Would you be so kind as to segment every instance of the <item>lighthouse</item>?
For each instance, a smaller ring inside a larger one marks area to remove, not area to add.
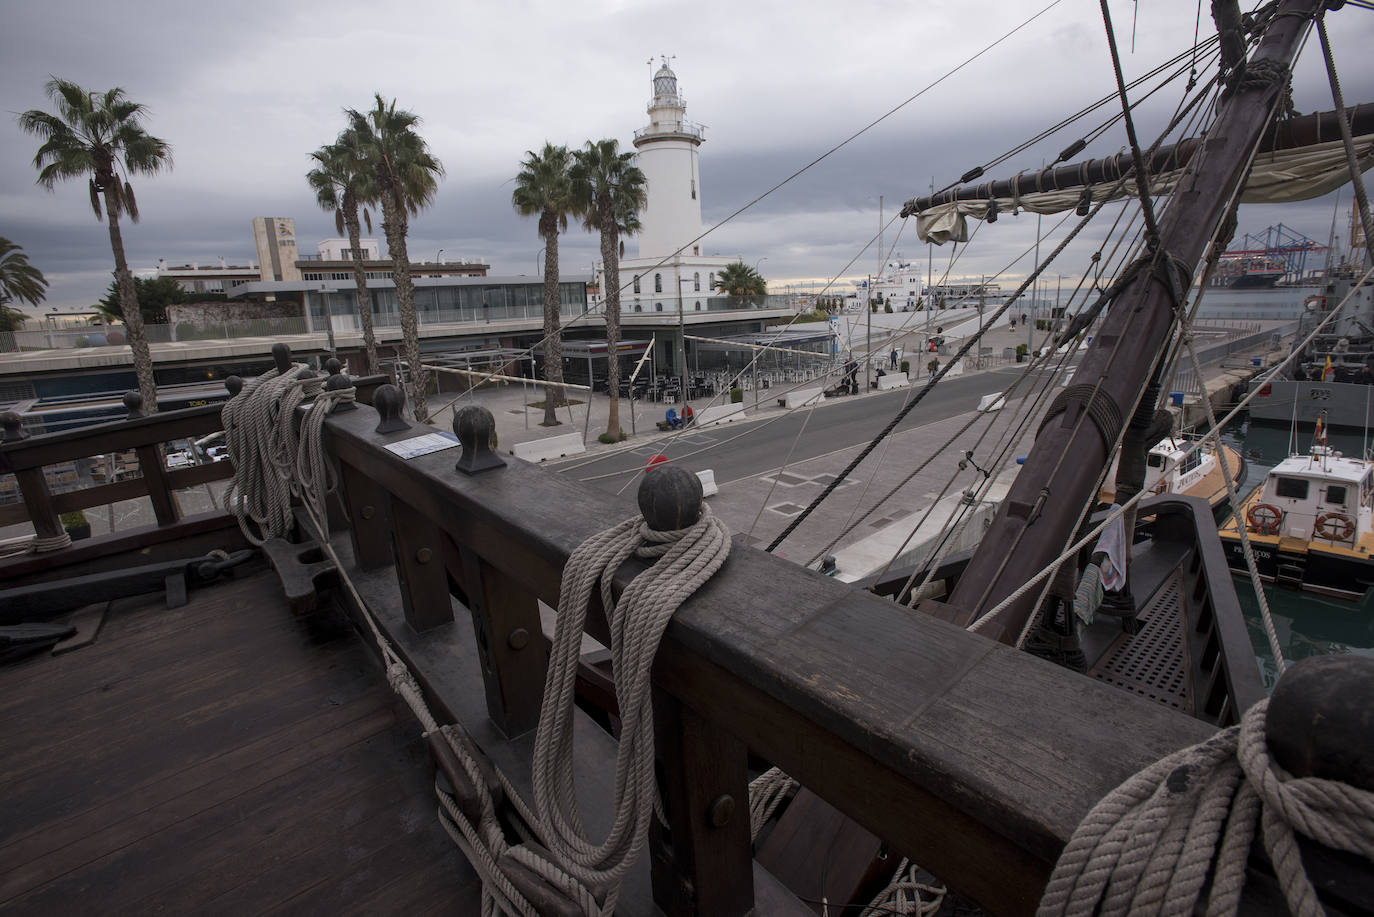
[[[639,255],[640,259],[670,256],[699,236],[702,230],[699,167],[699,148],[704,139],[702,126],[686,121],[686,106],[678,88],[677,77],[665,61],[652,78],[653,95],[646,109],[651,123],[635,132],[633,143],[638,151],[636,162],[647,178],[647,202],[640,214]],[[694,243],[680,254],[700,255],[699,243]]]
[[[736,253],[703,254],[708,243],[697,239],[703,233],[699,149],[705,138],[702,126],[686,120],[686,105],[666,57],[652,77],[652,92],[647,108],[649,123],[635,132],[636,164],[646,176],[646,201],[639,214],[641,229],[637,234],[638,256],[619,261],[622,313],[678,313],[711,311],[710,299],[722,295],[715,290],[716,275],[726,265],[743,259]]]

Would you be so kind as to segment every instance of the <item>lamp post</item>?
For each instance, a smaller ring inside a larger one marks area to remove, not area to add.
[[[437,316],[439,309],[438,287],[439,281],[437,274],[434,280],[433,295],[434,310]],[[440,248],[437,253],[435,261],[436,265],[442,263],[441,259],[444,249]]]
[[[321,282],[320,294],[327,334],[327,340],[328,346],[331,356],[337,355],[334,331],[332,320],[332,312],[328,298],[327,291],[327,285]]]

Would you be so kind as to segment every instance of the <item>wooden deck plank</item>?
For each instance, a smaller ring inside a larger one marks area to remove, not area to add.
[[[417,726],[345,621],[323,615],[297,620],[286,613],[273,578],[250,574],[198,594],[187,608],[166,611],[157,596],[128,601],[96,645],[57,659],[40,659],[0,671],[0,690],[16,724],[0,757],[0,910],[33,915],[96,909],[103,913],[252,913],[287,907],[302,912],[363,912],[357,901],[388,902],[378,891],[393,886],[420,907],[446,900],[454,913],[476,913],[478,896],[474,876],[434,818],[431,766]],[[412,888],[426,889],[424,897],[410,898]]]

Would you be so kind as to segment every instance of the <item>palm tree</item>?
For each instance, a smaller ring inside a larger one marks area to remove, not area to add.
[[[755,269],[739,261],[725,266],[717,275],[716,286],[727,294],[737,296],[766,295],[766,280]]]
[[[156,412],[157,402],[152,362],[131,272],[128,268],[118,218],[126,212],[135,224],[140,216],[128,176],[139,174],[153,175],[172,164],[169,144],[147,133],[141,123],[146,107],[128,100],[120,87],[101,93],[88,92],[71,81],[52,79],[44,89],[57,108],[57,114],[32,109],[18,116],[20,128],[44,140],[33,161],[39,172],[38,183],[51,190],[59,180],[88,176],[90,202],[97,219],[102,218],[101,195],[104,203],[126,331],[145,411]]]
[[[20,301],[36,306],[45,298],[48,283],[41,272],[29,262],[21,247],[0,236],[0,332],[14,332],[28,319],[24,313],[9,306],[9,302]]]
[[[372,312],[361,245],[361,229],[358,212],[360,207],[370,234],[372,230],[370,213],[364,205],[376,199],[374,174],[367,166],[355,131],[342,131],[334,144],[325,145],[310,155],[317,165],[306,176],[321,208],[334,214],[337,233],[341,235],[346,231],[349,239],[365,353],[365,372],[372,375],[379,371]]]
[[[578,211],[583,213],[587,229],[599,231],[605,289],[605,322],[607,342],[609,411],[607,435],[615,439],[621,438],[619,415],[619,388],[620,370],[618,352],[620,324],[619,236],[636,233],[641,227],[638,215],[646,200],[646,176],[633,163],[633,154],[619,152],[616,139],[605,139],[598,142],[588,141],[584,148],[575,152],[572,176]]]
[[[445,174],[441,162],[429,152],[426,142],[414,130],[421,118],[411,112],[397,109],[395,99],[388,107],[379,92],[375,97],[375,107],[365,114],[352,109],[345,110],[362,159],[371,169],[377,198],[381,205],[384,232],[393,264],[393,274],[403,337],[405,358],[409,368],[408,390],[417,421],[428,423],[429,415],[426,399],[428,376],[421,363],[417,318],[406,243],[408,219],[430,203],[437,191],[437,180]]]
[[[529,151],[515,180],[516,185],[512,195],[512,205],[522,216],[539,215],[538,231],[545,244],[543,299],[544,321],[544,371],[546,383],[544,426],[557,425],[556,406],[564,400],[560,314],[558,237],[560,231],[566,230],[569,215],[577,213],[570,176],[571,157],[567,148],[546,143],[541,153]]]

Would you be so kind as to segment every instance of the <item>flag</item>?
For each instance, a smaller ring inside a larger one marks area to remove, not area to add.
[[[1325,419],[1326,413],[1322,412],[1317,419],[1314,431],[1314,443],[1324,446],[1327,445],[1327,435]]]
[[[1322,382],[1331,381],[1334,375],[1334,370],[1330,355],[1327,355],[1324,366],[1321,379]]]

